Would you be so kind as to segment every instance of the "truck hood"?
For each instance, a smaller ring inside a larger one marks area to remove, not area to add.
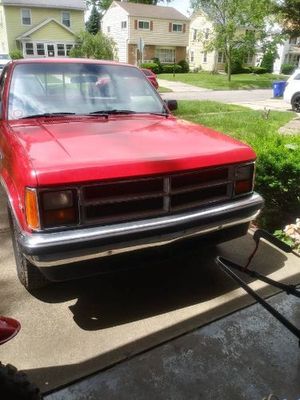
[[[43,186],[136,176],[194,169],[249,161],[255,159],[255,154],[250,147],[227,136],[216,132],[211,129],[171,117],[167,118],[159,116],[137,116],[112,116],[107,119],[103,118],[86,117],[70,118],[38,119],[14,122],[10,126],[29,158],[34,169],[39,185]]]

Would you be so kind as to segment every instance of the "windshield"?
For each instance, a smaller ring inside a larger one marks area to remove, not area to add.
[[[165,113],[164,105],[160,97],[141,71],[134,67],[118,65],[110,65],[91,63],[32,63],[16,65],[14,70],[10,89],[8,113],[8,119],[18,119],[45,114],[73,114],[80,115],[110,112],[137,113]]]
[[[10,58],[11,57],[7,54],[0,54],[0,60],[9,60]]]

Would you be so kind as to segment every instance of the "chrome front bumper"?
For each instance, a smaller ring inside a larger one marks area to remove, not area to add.
[[[178,214],[111,225],[76,229],[57,232],[37,233],[30,234],[23,232],[19,234],[18,239],[19,244],[27,259],[39,268],[57,266],[82,261],[153,246],[163,245],[178,240],[198,235],[203,235],[246,223],[256,218],[263,205],[263,198],[256,193],[230,202]]]

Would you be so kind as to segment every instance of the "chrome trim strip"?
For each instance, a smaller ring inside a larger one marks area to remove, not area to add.
[[[220,222],[216,223],[211,226],[205,227],[213,230],[220,229],[224,223],[237,224],[241,223],[242,217],[232,222],[225,218],[227,213],[246,210],[252,207],[256,207],[251,217],[247,217],[247,221],[255,218],[256,212],[261,208],[263,201],[260,195],[253,193],[251,196],[224,204],[199,210],[195,210],[176,215],[171,215],[143,220],[134,221],[112,225],[88,228],[80,228],[66,231],[46,233],[36,233],[30,234],[22,231],[18,239],[22,247],[30,250],[34,250],[50,248],[61,245],[67,246],[74,244],[80,248],[80,245],[95,240],[121,238],[133,234],[155,230],[159,233],[160,229],[175,227],[181,224],[197,222],[201,223],[201,220],[220,215]]]
[[[197,228],[181,231],[175,233],[152,237],[144,240],[126,243],[122,243],[120,248],[112,248],[108,246],[104,247],[100,251],[89,254],[80,255],[80,250],[71,252],[69,256],[65,258],[62,256],[59,260],[51,261],[50,259],[46,261],[41,261],[38,257],[32,256],[25,256],[29,261],[40,268],[52,267],[95,259],[143,249],[152,247],[161,246],[184,239],[191,237],[200,236],[206,234],[211,233],[240,224],[247,223],[256,218],[261,211],[257,211],[247,218],[241,219],[240,220],[226,223],[212,227],[201,228]]]

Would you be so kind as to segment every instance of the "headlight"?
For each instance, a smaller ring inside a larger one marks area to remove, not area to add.
[[[44,210],[55,210],[65,208],[69,208],[73,206],[73,193],[70,189],[66,191],[50,192],[42,194],[42,201]]]
[[[253,191],[254,181],[254,163],[244,165],[236,168],[235,175],[235,183],[234,194],[236,195],[240,195],[252,192]]]
[[[42,192],[40,197],[41,201],[41,211],[42,227],[46,228],[63,226],[76,224],[78,221],[78,211],[76,191],[74,190],[63,190],[61,191]]]

